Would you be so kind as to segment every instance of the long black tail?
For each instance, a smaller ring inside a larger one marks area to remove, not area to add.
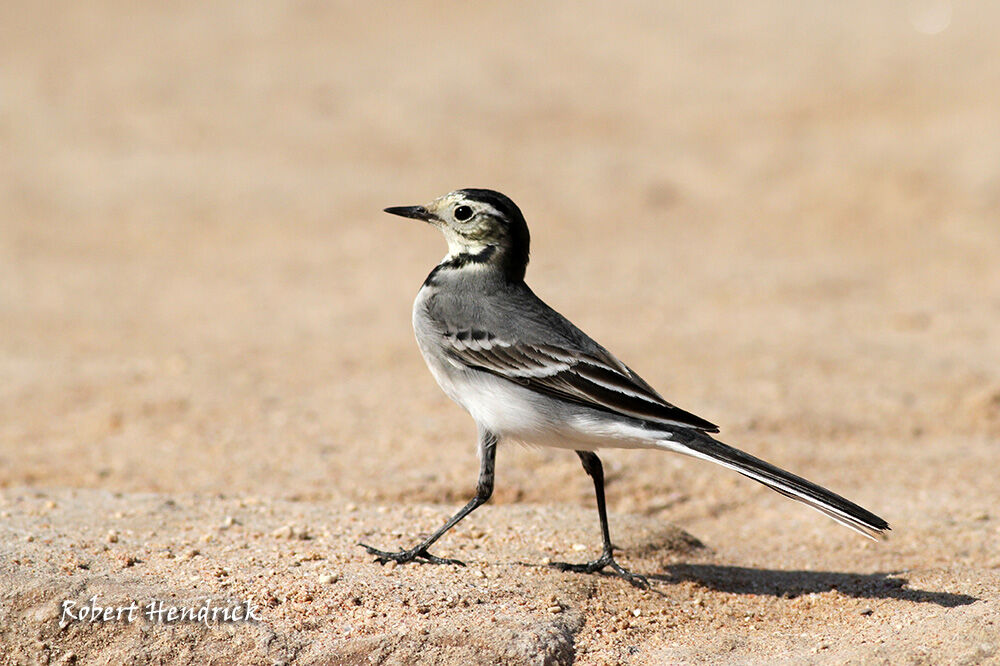
[[[864,535],[874,539],[881,537],[890,527],[885,520],[856,504],[834,493],[811,482],[746,453],[722,443],[701,432],[692,432],[689,440],[681,443],[679,433],[674,433],[672,439],[663,441],[664,446],[681,453],[713,462],[734,470],[790,498],[803,503],[825,514],[840,523]]]

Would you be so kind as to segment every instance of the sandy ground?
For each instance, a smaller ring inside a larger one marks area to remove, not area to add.
[[[997,663],[1000,659],[1000,175],[999,9],[992,3],[762,3],[506,4],[136,3],[5,3],[0,3],[0,637],[6,662],[163,663],[546,662]],[[442,541],[438,551],[467,559],[469,568],[376,565],[353,544],[402,545],[433,529],[471,494],[476,474],[473,424],[436,388],[411,339],[409,306],[422,279],[445,250],[435,231],[378,212],[466,186],[499,188],[520,203],[534,235],[529,282],[540,295],[624,359],[673,402],[721,425],[723,439],[845,494],[890,520],[892,535],[877,545],[724,469],[654,452],[606,452],[613,531],[623,562],[655,581],[645,594],[613,578],[564,574],[544,567],[545,558],[585,560],[600,549],[591,484],[569,452],[501,447],[495,499]],[[60,602],[94,596],[111,605],[152,600],[252,599],[263,619],[237,624],[60,623]]]

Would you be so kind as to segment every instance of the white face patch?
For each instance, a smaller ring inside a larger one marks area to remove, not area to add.
[[[446,240],[448,247],[448,253],[445,258],[445,261],[451,259],[460,254],[477,254],[485,249],[487,245],[481,242],[469,239],[456,232],[450,226],[441,225],[441,230]]]

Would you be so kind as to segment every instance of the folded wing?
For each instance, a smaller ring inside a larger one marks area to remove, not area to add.
[[[485,331],[465,330],[446,334],[448,359],[454,364],[484,371],[522,385],[532,390],[601,411],[623,415],[665,425],[687,427],[709,432],[718,432],[717,426],[667,402],[641,378],[607,351],[600,348],[585,352],[549,344],[516,343],[505,341]]]

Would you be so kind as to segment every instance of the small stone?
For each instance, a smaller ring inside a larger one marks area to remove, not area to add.
[[[552,560],[548,557],[543,557],[541,560],[541,564],[546,566],[551,564]]]
[[[874,611],[870,608],[866,608],[861,611],[860,610],[860,615],[865,616],[872,616]]]
[[[586,550],[587,547],[583,544],[576,543],[578,544],[572,544],[572,550],[579,552]]]
[[[642,613],[641,609],[636,608],[632,610],[632,615],[635,617],[640,617]]]
[[[107,542],[112,543],[117,543],[119,539],[118,533],[114,530],[111,530],[107,533],[106,538]]]
[[[562,612],[563,608],[559,605],[552,605],[547,608],[548,613],[556,614]]]
[[[318,582],[324,585],[331,584],[337,582],[338,578],[337,574],[327,573],[321,574],[318,578]]]
[[[316,561],[324,559],[324,556],[319,553],[314,551],[307,552],[309,553],[302,554],[297,557],[297,561],[301,563],[302,562]]]

